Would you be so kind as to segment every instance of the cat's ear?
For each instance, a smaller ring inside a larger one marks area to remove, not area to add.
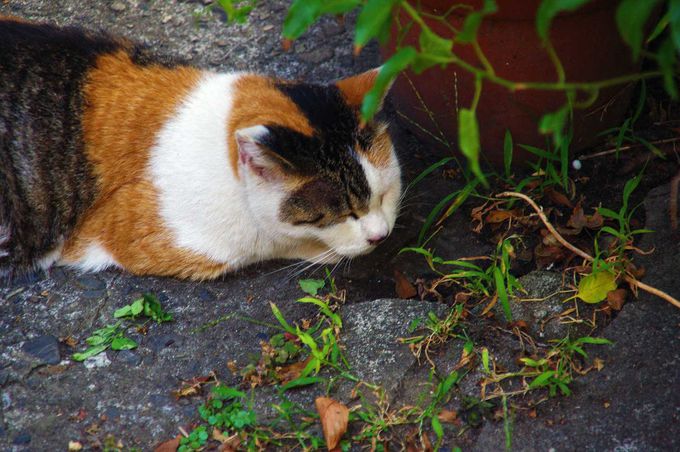
[[[335,82],[335,85],[339,88],[348,104],[359,109],[366,94],[374,85],[381,67],[378,67],[357,75],[346,78]],[[380,106],[381,108],[385,96],[391,87],[391,83],[386,90],[384,95],[380,102]]]
[[[284,178],[286,171],[292,168],[292,164],[265,145],[266,141],[270,133],[266,126],[260,125],[240,129],[235,132],[235,138],[238,146],[239,158],[239,166],[244,169],[267,181],[278,181]]]

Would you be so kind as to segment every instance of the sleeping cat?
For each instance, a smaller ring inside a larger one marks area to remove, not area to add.
[[[374,70],[327,85],[291,82],[248,73],[215,73],[167,61],[128,41],[74,29],[27,23],[13,18],[0,18],[0,269],[19,269],[31,266],[48,267],[56,263],[91,272],[114,265],[133,273],[207,279],[258,261],[279,258],[329,262],[370,252],[390,234],[395,222],[401,190],[399,165],[385,124],[377,121],[360,127],[359,108],[363,96],[373,84],[378,71]]]

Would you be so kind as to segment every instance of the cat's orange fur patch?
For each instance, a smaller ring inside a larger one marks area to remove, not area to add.
[[[372,141],[370,149],[366,152],[362,152],[362,155],[364,155],[370,163],[377,167],[386,167],[391,162],[393,153],[393,145],[390,137],[386,130],[386,127],[381,127],[381,129]]]
[[[186,278],[201,279],[215,277],[227,270],[227,266],[173,245],[170,232],[163,227],[159,212],[158,194],[147,172],[149,152],[161,127],[173,115],[184,98],[198,84],[201,74],[198,69],[182,67],[170,69],[155,65],[141,66],[135,65],[124,51],[99,57],[95,68],[90,71],[84,88],[85,108],[83,115],[83,133],[86,154],[98,179],[99,195],[64,247],[63,258],[66,262],[75,262],[84,255],[91,244],[99,244],[120,264],[133,273],[140,274],[172,275]]]
[[[337,81],[335,85],[339,88],[348,104],[359,109],[363,101],[365,95],[373,86],[376,80],[378,73],[377,68],[360,74]]]
[[[277,125],[289,128],[308,136],[313,135],[313,129],[306,117],[292,100],[275,87],[271,79],[256,75],[248,74],[239,78],[232,89],[234,94],[233,104],[231,108],[232,114],[229,120],[228,129],[230,157],[230,161],[234,174],[238,176],[238,149],[234,135],[237,130],[258,125]]]
[[[23,23],[29,23],[31,22],[23,18],[16,16],[4,14],[0,14],[0,21],[9,21]]]

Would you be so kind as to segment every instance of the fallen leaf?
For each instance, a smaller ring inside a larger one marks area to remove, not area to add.
[[[598,371],[601,371],[604,367],[604,362],[603,360],[599,358],[595,358],[593,361],[593,365],[592,367]]]
[[[79,451],[83,449],[83,444],[78,441],[69,441],[68,446],[68,451],[71,452],[75,452]]]
[[[492,210],[486,215],[485,222],[494,224],[497,223],[501,223],[515,216],[517,212],[514,210]]]
[[[572,208],[573,206],[572,202],[568,199],[566,195],[556,191],[552,187],[548,187],[544,192],[548,199],[554,203],[565,207]]]
[[[452,410],[443,409],[438,415],[439,420],[444,423],[455,423],[458,419],[457,412]]]
[[[348,424],[349,410],[345,405],[330,398],[322,397],[318,397],[315,401],[316,408],[319,414],[324,437],[328,450],[334,449],[339,443],[340,439],[347,429]]]
[[[604,401],[603,405],[605,409],[606,408],[609,408],[611,405],[612,404],[608,401]]]
[[[276,376],[279,381],[280,385],[284,385],[298,378],[307,365],[311,359],[311,356],[306,359],[306,360],[298,362],[276,369]]]
[[[291,48],[292,44],[292,40],[288,39],[283,39],[281,43],[282,49],[286,52],[288,52]]]
[[[627,296],[627,290],[622,288],[620,289],[613,290],[607,293],[606,299],[609,306],[613,309],[619,311],[621,310],[626,300]]]
[[[395,290],[398,297],[403,299],[407,299],[415,297],[418,293],[415,287],[406,277],[403,273],[395,269],[394,272],[395,286]]]
[[[579,282],[577,296],[587,303],[593,304],[601,302],[606,298],[609,291],[613,291],[617,288],[616,279],[616,275],[610,271],[602,270],[583,277]]]
[[[172,395],[176,398],[179,399],[183,397],[187,397],[200,394],[204,385],[210,382],[215,381],[215,375],[211,373],[211,375],[198,377],[193,377],[192,379],[181,382],[181,386],[179,389],[171,391]]]
[[[236,362],[237,361],[231,360],[227,362],[227,368],[229,369],[232,374],[237,374],[239,370]]]
[[[174,438],[170,440],[164,442],[158,445],[154,450],[154,452],[176,452],[179,447],[182,436],[179,435]]]
[[[532,408],[529,412],[528,415],[530,418],[535,419],[537,416],[537,412],[536,408]]]

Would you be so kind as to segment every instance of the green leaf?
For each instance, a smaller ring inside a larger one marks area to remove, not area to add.
[[[482,10],[473,12],[467,15],[462,28],[456,37],[456,40],[465,43],[473,42],[477,37],[477,31],[484,17],[484,16],[497,12],[497,6],[495,0],[485,0]]]
[[[431,165],[420,173],[418,176],[411,181],[405,191],[407,191],[418,183],[438,168],[448,163],[455,159],[452,157],[446,157]]]
[[[582,278],[579,283],[577,296],[586,302],[591,304],[598,303],[604,300],[608,292],[616,289],[617,287],[615,274],[608,271],[597,271],[599,272],[592,273]]]
[[[545,114],[539,121],[539,130],[541,134],[554,134],[556,135],[561,134],[565,126],[569,111],[568,107],[565,107],[553,112]]]
[[[321,15],[323,0],[295,0],[290,7],[284,22],[282,31],[284,38],[294,40],[301,36]]]
[[[443,428],[439,419],[437,415],[433,415],[435,416],[432,416],[431,421],[432,428],[436,435],[439,441],[443,438],[444,433]]]
[[[278,321],[285,330],[286,331],[294,335],[297,335],[296,330],[289,325],[276,305],[272,302],[270,302],[270,306],[273,314]]]
[[[161,303],[155,295],[147,293],[143,295],[143,309],[144,315],[151,318],[159,323],[167,322],[172,320],[172,316],[168,313],[162,309]]]
[[[506,129],[504,140],[504,169],[506,178],[509,178],[511,175],[512,164],[513,150],[513,140],[510,131]]]
[[[490,370],[489,355],[488,349],[486,347],[482,349],[482,363],[484,371],[488,374],[490,374]]]
[[[99,345],[97,346],[90,347],[83,352],[79,353],[75,353],[70,357],[75,361],[83,361],[90,357],[94,356],[104,351],[108,348],[108,345]]]
[[[114,311],[114,318],[116,318],[127,317],[131,315],[131,305],[127,305],[123,307]]]
[[[324,0],[320,11],[324,14],[329,14],[338,15],[347,13],[355,8],[361,4],[361,0]]]
[[[222,400],[233,399],[245,398],[246,394],[243,392],[230,387],[225,385],[218,385],[212,388],[212,395]]]
[[[644,38],[645,27],[652,12],[660,0],[621,0],[616,12],[616,21],[620,34],[625,42],[632,48],[633,58],[637,62],[641,51]]]
[[[666,91],[674,100],[678,100],[678,91],[676,79],[677,56],[678,48],[675,46],[672,38],[668,36],[659,47],[658,54],[659,67],[663,75],[664,85]],[[680,25],[678,25],[678,29],[680,29]]]
[[[321,279],[304,279],[299,281],[299,285],[302,291],[310,295],[315,296],[317,295],[319,290],[325,287],[325,280]]]
[[[445,39],[436,34],[429,29],[423,29],[419,37],[419,41],[420,51],[412,66],[414,72],[419,73],[432,66],[439,64],[443,65],[451,62],[453,41],[448,39]]]
[[[387,90],[398,74],[409,66],[415,59],[417,52],[415,48],[409,46],[402,48],[389,58],[381,67],[373,86],[364,97],[361,110],[363,121],[370,121],[373,117],[381,104]]]
[[[367,44],[372,39],[384,34],[384,30],[390,27],[392,19],[392,9],[399,0],[368,0],[358,16],[355,28],[355,49],[359,50]]]
[[[137,300],[130,305],[130,313],[134,316],[135,316],[141,313],[144,309],[144,299],[143,298]]]
[[[507,292],[503,276],[499,268],[495,266],[494,271],[494,276],[496,291],[504,313],[505,318],[508,322],[512,321],[512,315]]]
[[[301,387],[323,382],[326,380],[322,377],[314,376],[309,377],[301,377],[293,380],[287,383],[281,387],[281,391],[286,391],[290,389]]]
[[[611,345],[614,343],[613,342],[605,338],[597,337],[583,337],[576,339],[576,343],[584,344],[607,345]]]
[[[542,387],[548,384],[549,380],[555,375],[555,371],[549,370],[544,372],[535,378],[529,385],[529,389],[534,389]]]
[[[543,40],[548,40],[549,36],[549,31],[552,21],[559,13],[569,11],[574,11],[591,0],[543,0],[538,9],[536,15],[536,26],[539,37]]]
[[[671,29],[671,36],[674,47],[676,51],[680,50],[680,0],[670,0],[668,10],[668,19],[670,23]]]
[[[135,341],[126,337],[116,337],[111,343],[111,350],[128,350],[136,348],[139,345]]]
[[[463,107],[459,112],[458,117],[458,134],[459,148],[468,161],[472,173],[481,181],[484,186],[488,186],[485,175],[482,172],[479,164],[480,144],[479,130],[476,115],[474,111]]]

